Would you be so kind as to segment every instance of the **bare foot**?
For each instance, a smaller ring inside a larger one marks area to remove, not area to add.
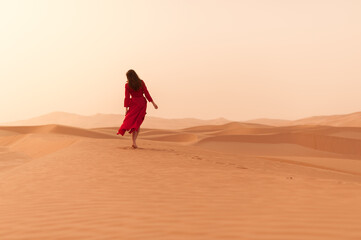
[[[135,149],[139,147],[138,146],[133,144],[132,147],[133,148]]]

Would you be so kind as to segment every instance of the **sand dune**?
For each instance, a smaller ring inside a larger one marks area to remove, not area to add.
[[[308,118],[300,119],[293,122],[293,125],[309,124],[320,125],[336,126],[353,127],[361,127],[361,112],[354,112],[356,113],[344,114],[337,115],[323,116],[316,116]]]
[[[309,117],[296,120],[290,120],[270,119],[264,118],[245,121],[247,123],[252,123],[263,124],[273,126],[285,126],[308,125],[324,125],[328,126],[347,127],[361,127],[361,112],[354,112],[356,113],[344,114],[335,115],[317,116]]]
[[[130,136],[116,137],[117,127],[85,129],[57,125],[8,127],[0,127],[0,239],[38,240],[53,239],[196,239],[275,239],[279,240],[306,239],[348,240],[361,238],[360,218],[361,184],[361,128],[338,127],[310,125],[276,127],[247,123],[230,123],[223,125],[209,125],[176,130],[142,129],[139,142],[140,148],[135,150],[130,148]]]
[[[124,115],[118,114],[97,114],[90,116],[85,116],[77,114],[68,113],[64,112],[54,112],[25,120],[24,120],[0,124],[0,125],[13,126],[27,126],[48,125],[50,124],[63,125],[87,129],[92,128],[119,127],[124,119]],[[167,119],[149,116],[146,116],[147,121],[144,122],[143,127],[149,128],[164,129],[180,129],[195,126],[212,124],[217,125],[221,125],[230,122],[229,120],[222,118],[215,119],[209,120],[202,120],[193,118],[177,119]]]
[[[361,140],[361,132],[357,131],[348,130],[344,131],[340,131],[335,133],[330,134],[330,136],[335,136],[345,138],[352,139],[356,139]]]
[[[352,139],[340,137],[325,136],[312,134],[279,133],[281,134],[254,135],[226,135],[222,136],[210,137],[201,141],[203,143],[211,141],[220,142],[241,142],[264,143],[268,143],[272,144],[279,143],[287,143],[296,144],[302,146],[307,147],[318,150],[335,153],[344,154],[356,155],[361,156],[361,140]]]
[[[117,138],[113,135],[114,136],[107,134],[99,133],[94,131],[78,128],[66,126],[62,126],[53,124],[51,125],[37,126],[33,126],[11,127],[0,127],[0,130],[4,130],[7,132],[13,132],[21,134],[57,134],[70,135],[82,137],[99,138]]]
[[[291,120],[273,119],[264,118],[260,118],[258,119],[253,119],[245,121],[245,123],[249,123],[262,124],[272,126],[285,126],[293,124]]]
[[[65,126],[53,125],[43,125],[45,126],[0,127],[0,144],[3,146],[9,147],[12,151],[19,152],[30,157],[40,157],[66,147],[79,140],[79,137],[85,138],[108,139],[116,139],[116,136],[102,133],[95,132],[90,130],[83,129]]]
[[[196,142],[198,139],[197,135],[193,134],[184,133],[181,133],[177,134],[165,135],[159,136],[159,135],[151,137],[145,137],[145,139],[156,141],[176,142]]]
[[[251,128],[256,128],[261,127],[268,128],[268,126],[258,124],[246,123],[235,122],[231,122],[223,125],[210,125],[198,126],[185,129],[184,128],[185,131],[198,132],[212,132],[216,131],[233,130],[238,130],[246,127]]]

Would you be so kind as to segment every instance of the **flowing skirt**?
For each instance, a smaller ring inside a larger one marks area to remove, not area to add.
[[[138,131],[141,125],[144,120],[146,114],[147,102],[145,98],[143,97],[134,97],[130,99],[129,108],[128,112],[125,116],[123,123],[119,129],[117,134],[120,135],[124,136],[125,132],[128,131],[131,133],[134,131]]]

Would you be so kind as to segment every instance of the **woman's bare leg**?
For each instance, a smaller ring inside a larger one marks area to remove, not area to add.
[[[136,134],[135,139],[136,140],[139,134],[140,130],[140,127],[137,132],[136,130]]]
[[[133,143],[132,147],[135,148],[137,147],[136,142],[136,131],[135,131],[133,132],[132,133],[132,139]]]
[[[134,131],[132,134],[133,145],[132,146],[133,148],[137,148],[138,147],[136,143],[136,140],[138,136],[139,132],[140,129],[137,130],[139,131]]]

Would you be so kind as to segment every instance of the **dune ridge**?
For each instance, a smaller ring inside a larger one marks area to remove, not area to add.
[[[49,125],[49,124],[62,125],[70,126],[80,128],[87,128],[85,129],[93,128],[118,127],[120,126],[124,118],[124,115],[118,114],[98,114],[87,116],[77,114],[62,112],[53,112],[51,113],[32,118],[29,119],[0,124],[6,126],[26,126]],[[211,124],[221,125],[230,122],[230,121],[224,118],[220,118],[208,120],[202,120],[193,118],[175,119],[169,119],[161,118],[157,117],[147,116],[143,126],[147,128],[168,129],[180,129],[195,126]]]
[[[22,134],[28,134],[32,133],[41,134],[57,134],[70,135],[82,137],[101,138],[117,138],[114,136],[112,136],[108,134],[100,133],[89,130],[67,126],[52,124],[48,124],[50,125],[33,126],[9,127],[0,127],[0,130]]]
[[[249,120],[244,122],[251,123],[255,123],[268,125],[273,126],[285,126],[308,125],[323,125],[327,126],[346,127],[361,127],[361,112],[353,112],[355,113],[343,114],[331,115],[315,116],[303,118],[295,120],[290,120],[272,119],[264,118]]]
[[[221,136],[209,137],[200,141],[200,143],[212,141],[223,142],[241,142],[264,143],[290,143],[299,145],[307,147],[318,150],[342,154],[346,154],[355,155],[361,156],[361,140],[351,139],[340,137],[325,136],[312,134],[278,133],[280,134],[254,135],[225,135]]]

